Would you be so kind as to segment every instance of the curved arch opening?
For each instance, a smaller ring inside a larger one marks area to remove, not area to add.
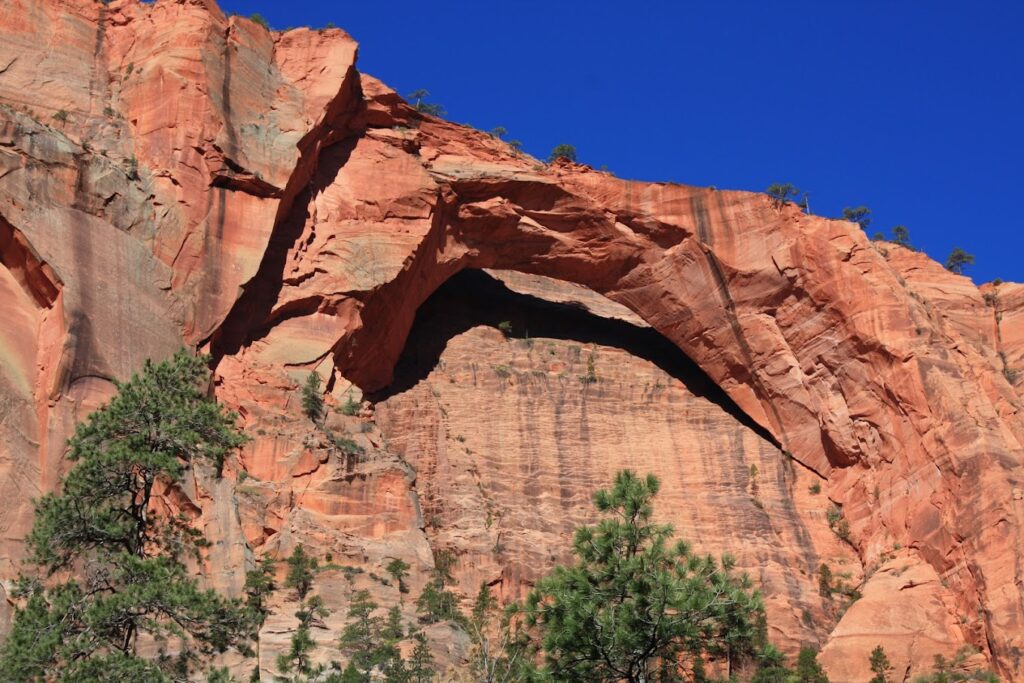
[[[502,332],[510,338],[524,340],[540,337],[615,348],[651,363],[682,384],[694,395],[710,401],[762,438],[778,448],[780,444],[770,433],[752,419],[692,360],[674,344],[654,329],[624,320],[597,315],[578,302],[558,302],[515,291],[499,279],[481,270],[466,269],[449,278],[419,307],[403,350],[395,366],[392,382],[385,388],[367,395],[372,401],[379,402],[406,391],[427,377],[437,365],[451,338],[482,324],[497,329],[505,323],[510,326]]]

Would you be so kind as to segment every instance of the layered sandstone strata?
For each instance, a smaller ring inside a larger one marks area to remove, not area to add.
[[[1011,283],[978,287],[905,247],[869,242],[854,224],[805,215],[759,194],[627,181],[574,164],[542,164],[484,133],[417,113],[382,83],[355,70],[356,44],[340,30],[271,32],[244,18],[226,16],[210,1],[10,0],[0,6],[0,439],[4,579],[14,576],[34,497],[58,482],[64,440],[80,420],[148,357],[164,357],[184,343],[213,353],[216,396],[240,411],[252,440],[219,482],[203,472],[183,491],[167,491],[166,504],[190,510],[215,542],[204,569],[214,584],[233,591],[255,555],[288,553],[300,541],[333,560],[322,585],[339,626],[350,589],[369,587],[384,606],[404,597],[382,575],[390,557],[410,561],[412,596],[428,578],[434,550],[454,552],[459,589],[468,596],[483,579],[511,598],[564,555],[570,529],[592,517],[587,497],[623,465],[656,472],[666,481],[658,513],[702,549],[732,552],[765,590],[773,639],[790,652],[805,643],[824,645],[823,661],[838,680],[861,680],[870,647],[882,642],[901,671],[926,672],[932,654],[970,645],[1007,678],[1024,676],[1022,582],[1021,314],[1024,289]],[[331,414],[326,433],[301,418],[297,387],[310,370],[323,374],[333,407],[367,397],[358,415]],[[820,596],[815,574],[825,563],[865,595],[850,608]],[[285,602],[268,626],[259,655],[267,672],[292,626]],[[457,666],[465,644],[439,631],[432,641]],[[850,528],[846,541],[830,530],[825,511],[834,505]],[[511,340],[495,328],[495,315],[514,323]],[[330,435],[352,439],[364,452],[355,456]],[[913,606],[925,616],[901,619]]]

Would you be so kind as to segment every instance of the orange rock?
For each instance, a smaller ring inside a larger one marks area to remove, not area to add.
[[[1021,604],[1024,287],[1008,283],[981,287],[898,245],[869,242],[854,224],[805,215],[758,194],[625,181],[574,163],[542,164],[484,133],[415,112],[384,84],[355,70],[356,43],[340,30],[269,32],[245,18],[227,17],[210,0],[104,4],[85,0],[9,0],[0,10],[0,468],[3,538],[20,539],[31,525],[31,499],[59,482],[64,441],[82,418],[148,357],[163,358],[185,343],[214,354],[216,396],[239,412],[252,439],[220,481],[201,471],[165,504],[190,507],[214,545],[202,568],[212,584],[234,591],[255,554],[285,554],[299,542],[366,572],[358,577],[384,605],[399,599],[395,588],[373,579],[394,556],[410,562],[413,594],[430,577],[432,547],[455,552],[460,591],[470,596],[479,580],[496,581],[511,599],[564,553],[572,526],[594,518],[587,497],[623,465],[657,472],[666,482],[659,513],[702,549],[732,552],[765,590],[774,641],[791,653],[806,642],[826,644],[824,660],[837,679],[861,675],[874,638],[884,635],[895,661],[918,672],[933,652],[970,643],[1006,679],[1023,677],[1024,609]],[[496,292],[478,273],[451,279],[464,270],[487,270],[578,330],[514,318],[507,294],[476,311],[483,317],[412,326],[424,301],[454,302],[450,288]],[[839,607],[818,595],[815,573],[822,563],[866,581],[864,596],[836,623]],[[301,415],[299,385],[311,370],[324,376],[331,411],[323,430]],[[888,557],[895,547],[924,584],[905,591]],[[9,539],[0,553],[0,578],[12,578],[23,550]],[[927,606],[930,627],[892,611],[912,596]],[[842,510],[850,543],[839,541],[824,516],[831,502]],[[353,416],[339,412],[351,386],[371,404]],[[281,623],[260,654],[267,666],[286,637]],[[354,440],[365,454],[346,454],[334,437]],[[349,581],[341,578],[334,606],[343,612]],[[513,340],[495,329],[509,318]]]
[[[852,604],[830,636],[829,642],[819,657],[833,681],[866,681],[872,677],[868,658],[859,655],[882,645],[893,667],[893,677],[897,680],[908,680],[931,673],[934,656],[941,655],[948,659],[966,641],[961,625],[955,617],[954,596],[941,583],[933,568],[914,556],[901,552],[881,566],[867,581],[862,591],[864,596]],[[980,656],[971,657],[972,669],[985,667],[985,658]],[[908,632],[915,634],[912,639],[906,637]]]

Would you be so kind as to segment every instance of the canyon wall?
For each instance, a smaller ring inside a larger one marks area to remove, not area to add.
[[[732,553],[765,594],[771,639],[788,652],[814,644],[834,681],[868,680],[867,653],[882,643],[901,676],[927,672],[933,656],[972,647],[971,665],[989,666],[1011,681],[1024,676],[1022,417],[1024,286],[1006,283],[975,286],[915,251],[866,238],[855,224],[808,215],[759,194],[624,180],[571,162],[541,163],[484,132],[418,113],[385,85],[356,69],[356,42],[339,29],[272,32],[245,18],[225,16],[212,1],[2,0],[0,4],[0,465],[0,579],[16,575],[34,497],[58,484],[65,438],[147,358],[165,358],[183,344],[211,353],[216,397],[240,412],[250,441],[219,480],[202,470],[166,504],[189,510],[213,542],[202,569],[211,584],[234,593],[257,556],[285,556],[300,542],[328,563],[317,584],[333,614],[320,638],[330,659],[351,591],[367,587],[382,606],[413,604],[384,575],[393,557],[411,563],[410,596],[427,582],[437,551],[453,552],[458,592],[470,599],[482,580],[511,600],[566,554],[573,526],[594,519],[588,497],[622,467],[655,472],[665,482],[656,513],[701,550]],[[289,597],[280,593],[261,637],[260,664],[267,676],[296,623]],[[324,377],[328,400],[330,437],[302,416],[298,387],[310,371]],[[436,651],[456,669],[466,650],[465,637],[439,624],[427,630]],[[822,595],[817,577],[822,564],[862,598]]]

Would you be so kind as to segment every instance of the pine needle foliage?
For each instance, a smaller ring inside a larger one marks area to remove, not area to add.
[[[304,600],[312,588],[318,564],[316,558],[309,555],[300,543],[294,548],[292,554],[286,559],[288,570],[285,581],[285,586],[295,590],[300,600]]]
[[[548,158],[548,162],[552,163],[560,159],[575,163],[577,160],[577,153],[575,147],[572,145],[563,143],[555,146],[552,150]]]
[[[775,208],[781,208],[797,197],[800,191],[797,187],[789,183],[773,183],[766,189],[766,193],[770,198]]]
[[[518,683],[529,680],[533,673],[532,660],[533,649],[519,617],[518,606],[514,605],[502,610],[487,584],[481,583],[469,617],[465,624],[472,643],[469,655],[470,669],[475,680],[481,683]]]
[[[151,502],[156,487],[179,487],[187,470],[204,461],[220,471],[228,454],[246,440],[236,427],[236,416],[206,397],[203,389],[208,382],[206,359],[181,350],[165,363],[146,362],[142,373],[116,385],[118,394],[80,425],[69,442],[67,457],[73,464],[58,493],[47,494],[36,502],[34,525],[26,540],[29,561],[37,570],[18,579],[16,596],[21,602],[0,655],[0,667],[6,681],[67,681],[178,680],[197,670],[204,658],[234,646],[245,653],[254,628],[252,616],[242,603],[200,588],[181,560],[187,554],[198,557],[205,541],[184,516],[159,515]],[[157,654],[147,659],[136,651],[141,638],[156,643]]]
[[[307,417],[315,423],[319,423],[324,417],[324,400],[322,395],[321,386],[322,381],[318,372],[312,372],[308,375],[302,390],[302,402],[303,410]]]
[[[683,679],[703,657],[719,658],[731,667],[753,653],[763,636],[764,608],[748,577],[733,574],[734,562],[727,556],[720,561],[693,553],[685,542],[673,540],[672,527],[652,523],[652,501],[661,486],[654,474],[642,478],[627,469],[616,476],[612,489],[599,491],[593,498],[598,510],[607,516],[596,526],[578,527],[574,541],[575,565],[556,567],[530,594],[524,607],[527,626],[536,630],[544,662],[543,675],[552,681],[640,682]]]
[[[856,223],[861,227],[861,229],[866,231],[872,220],[870,217],[871,210],[865,206],[860,206],[856,207],[844,207],[842,214],[842,219]]]
[[[890,683],[890,675],[893,670],[891,663],[881,645],[878,645],[871,653],[869,661],[871,670],[874,675],[869,683]]]
[[[950,271],[957,274],[963,274],[965,267],[974,264],[975,257],[960,248],[954,248],[946,261],[945,268]]]

